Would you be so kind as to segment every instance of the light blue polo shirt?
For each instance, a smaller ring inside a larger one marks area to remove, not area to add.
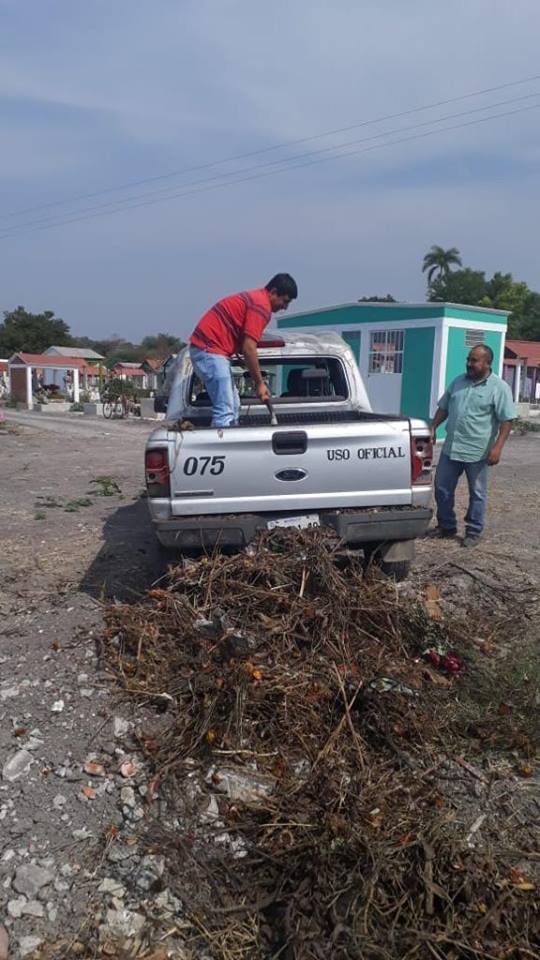
[[[516,415],[510,388],[501,378],[492,373],[483,381],[474,381],[466,375],[461,375],[452,381],[438,403],[439,408],[448,412],[448,418],[446,422],[446,436],[443,451],[450,459],[463,462],[476,462],[485,459],[497,436],[502,422],[515,419]]]

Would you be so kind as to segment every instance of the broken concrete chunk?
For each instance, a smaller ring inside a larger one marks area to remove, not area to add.
[[[127,720],[123,718],[118,716],[113,718],[113,734],[115,738],[120,739],[126,736],[130,732],[131,728],[131,723]]]
[[[19,950],[21,958],[28,956],[38,949],[38,948],[43,943],[42,939],[36,936],[24,936],[19,941]]]
[[[126,909],[120,910],[107,910],[106,917],[106,925],[101,928],[108,936],[121,938],[122,937],[133,937],[140,933],[145,924],[145,919],[142,915]]]
[[[119,881],[114,878],[105,877],[102,881],[98,888],[98,892],[107,893],[116,898],[122,898],[125,893],[125,886]]]
[[[165,861],[163,856],[147,855],[142,859],[135,881],[137,887],[141,890],[145,892],[158,889],[161,885],[161,881],[165,868]]]
[[[32,754],[25,749],[21,749],[10,758],[4,765],[2,771],[2,775],[3,779],[12,782],[16,780],[22,775],[28,771],[33,761]]]
[[[270,775],[240,767],[226,766],[212,769],[206,779],[217,791],[226,795],[234,802],[256,803],[269,796],[273,791],[277,782],[275,778]]]
[[[22,910],[23,916],[31,916],[37,918],[43,918],[45,914],[45,910],[43,904],[35,900],[31,900],[26,902]]]
[[[34,898],[42,887],[46,886],[54,881],[54,874],[49,870],[34,864],[25,864],[18,867],[13,881],[13,885],[16,891],[25,895],[30,898]]]
[[[20,918],[23,914],[23,909],[26,905],[27,901],[25,897],[20,897],[20,898],[9,900],[7,905],[7,909],[8,915],[14,919]]]
[[[122,804],[126,806],[131,808],[135,807],[136,803],[136,798],[134,789],[131,787],[122,787],[120,793]]]

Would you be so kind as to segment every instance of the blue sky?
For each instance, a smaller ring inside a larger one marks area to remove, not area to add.
[[[160,190],[181,193],[193,182],[388,131],[393,141],[431,129],[408,129],[429,120],[537,93],[528,99],[486,112],[506,112],[540,102],[540,81],[238,161],[100,195],[100,191],[218,161],[540,73],[537,51],[540,19],[538,0],[456,0],[451,4],[396,0],[203,0],[0,0],[0,237],[0,311],[23,303],[30,310],[54,309],[78,333],[101,338],[116,332],[132,340],[163,329],[186,336],[202,311],[222,294],[263,284],[277,270],[290,270],[299,283],[298,310],[388,292],[401,299],[422,300],[426,291],[419,265],[430,244],[458,245],[467,264],[490,271],[502,268],[540,290],[538,247],[540,156],[540,109],[235,184],[166,200],[80,221],[103,204]],[[487,115],[479,113],[445,122],[450,126]],[[43,230],[53,219],[78,221]],[[364,150],[376,142],[367,140],[347,149]],[[99,195],[73,203],[72,198],[91,193]]]

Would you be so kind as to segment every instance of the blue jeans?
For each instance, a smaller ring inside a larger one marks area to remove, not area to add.
[[[192,345],[190,345],[190,355],[195,373],[204,384],[212,404],[212,426],[223,427],[237,425],[239,421],[240,411],[240,398],[233,380],[230,361],[227,356],[206,352]]]
[[[486,461],[466,462],[452,460],[442,452],[437,468],[435,479],[435,495],[437,506],[437,514],[438,524],[443,530],[454,531],[458,528],[454,509],[455,491],[460,476],[465,473],[469,489],[469,506],[465,516],[466,534],[473,536],[480,536],[484,528],[487,503],[488,468]]]

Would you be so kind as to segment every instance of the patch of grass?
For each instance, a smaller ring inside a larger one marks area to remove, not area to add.
[[[100,476],[90,481],[91,483],[97,485],[97,490],[93,492],[100,496],[108,497],[121,494],[121,488],[112,476]]]
[[[46,519],[46,515],[44,512],[40,511],[36,511],[34,515],[34,519],[37,520],[42,520]]]
[[[64,505],[64,512],[77,512],[80,508],[85,507],[91,506],[93,501],[87,497],[80,497],[82,498],[77,498],[66,501]]]
[[[515,640],[505,654],[490,662],[480,653],[472,663],[463,684],[455,727],[459,732],[473,738],[482,748],[494,747],[515,750],[523,756],[531,757],[537,754],[540,738],[540,659],[538,655],[538,638],[532,636],[524,640],[518,648]]]
[[[48,495],[43,496],[38,496],[38,502],[34,505],[38,508],[45,508],[49,509],[54,508],[61,508],[63,505],[62,501],[56,497]]]
[[[46,496],[40,496],[35,504],[36,510],[39,512],[46,508],[50,509],[55,508],[62,509],[66,512],[76,512],[81,508],[91,506],[93,502],[89,497],[83,497],[68,499],[62,499],[50,495]]]

